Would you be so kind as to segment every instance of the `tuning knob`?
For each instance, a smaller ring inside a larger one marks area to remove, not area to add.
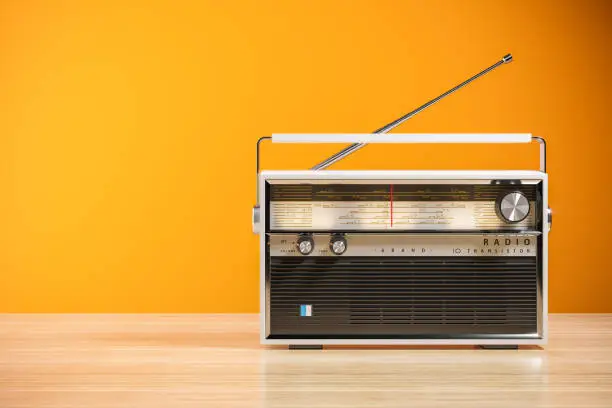
[[[330,250],[336,255],[341,255],[346,251],[347,247],[347,243],[345,238],[341,236],[336,236],[331,238],[330,245]]]
[[[505,195],[499,200],[498,207],[498,211],[500,215],[506,222],[515,223],[522,221],[528,216],[530,209],[529,201],[523,193],[516,191],[518,192],[512,192]]]
[[[296,245],[298,251],[303,255],[309,255],[314,249],[314,240],[309,236],[302,236],[298,238]]]

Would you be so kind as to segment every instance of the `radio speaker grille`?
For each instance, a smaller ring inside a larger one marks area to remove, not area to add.
[[[537,332],[537,300],[538,272],[537,257],[270,257],[268,280],[269,338],[458,338],[479,335],[495,336],[533,334]],[[300,315],[300,310],[309,307],[309,316]]]

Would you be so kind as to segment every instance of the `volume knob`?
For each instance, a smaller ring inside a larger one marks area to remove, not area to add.
[[[512,192],[505,195],[499,200],[498,207],[499,214],[506,222],[515,223],[522,221],[528,216],[530,209],[529,201],[523,193],[519,192]]]
[[[330,250],[336,255],[342,255],[347,249],[347,244],[346,239],[341,236],[336,236],[338,237],[332,237],[331,241],[330,242]]]
[[[299,238],[298,238],[296,246],[298,251],[303,255],[309,255],[314,249],[314,240],[309,236],[303,236]]]

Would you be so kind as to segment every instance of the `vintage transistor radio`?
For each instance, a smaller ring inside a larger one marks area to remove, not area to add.
[[[261,344],[281,344],[296,348],[317,348],[333,344],[470,344],[494,348],[515,348],[521,345],[541,345],[547,342],[547,238],[551,225],[544,139],[526,134],[384,134],[440,99],[511,59],[508,55],[497,63],[412,112],[371,134],[348,134],[322,135],[285,134],[262,138],[257,143],[258,203],[253,212],[254,231],[260,234]],[[540,171],[329,171],[326,167],[368,143],[527,143],[534,141],[540,143]],[[309,171],[259,171],[259,145],[266,138],[275,142],[354,143]]]

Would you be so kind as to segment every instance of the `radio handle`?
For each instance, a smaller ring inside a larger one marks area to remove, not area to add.
[[[511,62],[513,58],[511,54],[507,54],[494,64],[482,71],[426,103],[414,110],[373,132],[373,134],[384,134],[388,132],[440,100],[465,86],[480,77],[495,69],[501,65]],[[367,143],[354,143],[320,163],[311,168],[311,170],[321,170],[340,160],[365,146]]]
[[[266,136],[258,139],[256,147],[256,171],[257,179],[256,184],[257,188],[256,207],[259,208],[259,184],[260,162],[260,144],[265,140],[270,140],[277,143],[339,143],[354,142],[379,143],[521,143],[538,142],[540,146],[540,155],[539,166],[541,172],[546,172],[546,142],[544,138],[527,134],[396,134],[383,136],[372,134],[274,134],[271,136]]]
[[[273,143],[352,143],[356,144],[383,143],[417,143],[421,144],[438,143],[530,143],[532,139],[532,134],[521,134],[501,133],[499,134],[387,134],[383,135],[375,134],[273,134],[271,138]]]

